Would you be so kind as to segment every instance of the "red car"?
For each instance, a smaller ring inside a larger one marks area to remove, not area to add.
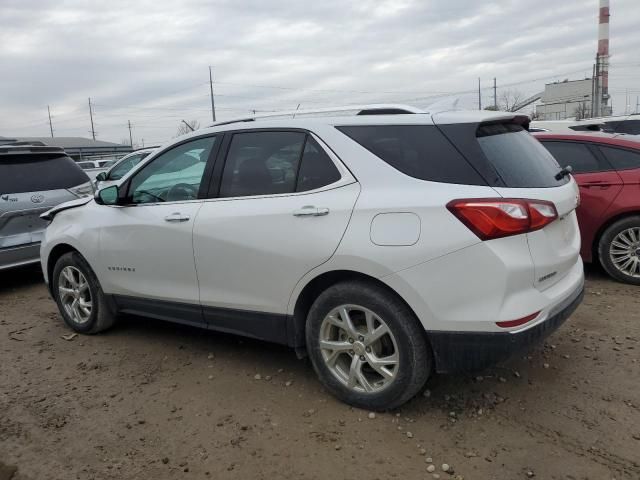
[[[607,134],[563,134],[541,133],[533,135],[552,153],[561,167],[572,166],[573,175],[580,188],[581,200],[577,215],[582,238],[581,256],[585,262],[599,262],[612,277],[623,282],[640,285],[640,142],[619,136]]]

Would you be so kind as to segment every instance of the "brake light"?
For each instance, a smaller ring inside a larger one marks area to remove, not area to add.
[[[538,200],[493,198],[495,199],[465,199],[453,200],[447,204],[447,208],[463,223],[482,240],[488,240],[526,233],[541,229],[558,218],[557,210],[552,202]]]

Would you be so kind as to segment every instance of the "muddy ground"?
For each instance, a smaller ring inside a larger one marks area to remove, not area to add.
[[[341,404],[322,390],[307,362],[297,360],[293,351],[278,346],[140,318],[127,318],[106,334],[62,339],[68,333],[35,268],[2,273],[0,281],[0,479],[239,479],[432,479],[427,460],[431,458],[441,479],[615,479],[640,479],[640,289],[612,282],[596,269],[588,271],[586,300],[571,319],[542,346],[495,368],[476,374],[431,378],[427,391],[396,412],[374,415]],[[442,473],[442,463],[450,464],[455,474]]]

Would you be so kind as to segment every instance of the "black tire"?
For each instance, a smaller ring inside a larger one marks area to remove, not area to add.
[[[379,411],[391,409],[398,407],[414,397],[424,386],[431,372],[433,361],[432,353],[425,336],[423,328],[413,313],[399,298],[374,282],[357,281],[337,283],[319,295],[313,304],[308,314],[306,324],[306,342],[308,353],[314,368],[322,384],[335,396],[346,403],[361,408]],[[395,338],[398,351],[399,361],[395,379],[380,391],[374,392],[360,392],[347,386],[336,377],[325,363],[320,347],[321,326],[324,319],[333,309],[345,304],[362,306],[370,310],[384,320]]]
[[[633,276],[624,272],[617,268],[610,256],[610,251],[613,241],[619,233],[630,228],[640,228],[640,216],[635,215],[624,218],[615,222],[606,229],[599,240],[598,249],[598,254],[600,262],[604,269],[613,278],[624,283],[636,285],[640,285],[640,276]],[[635,253],[640,257],[640,245]]]
[[[60,257],[56,263],[50,280],[52,287],[52,293],[62,316],[66,324],[76,332],[84,334],[95,334],[110,328],[116,322],[116,312],[102,290],[98,280],[90,266],[82,256],[76,252],[70,252]],[[88,286],[92,301],[91,313],[88,319],[85,323],[78,323],[68,314],[63,305],[61,295],[59,292],[59,286],[62,270],[69,266],[74,267],[80,271],[87,280]]]

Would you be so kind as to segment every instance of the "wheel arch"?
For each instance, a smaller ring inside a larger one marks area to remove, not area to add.
[[[290,317],[288,331],[288,341],[299,353],[306,352],[305,343],[305,332],[307,315],[311,306],[317,297],[324,291],[335,284],[346,281],[358,281],[373,284],[382,288],[400,300],[418,320],[415,312],[402,296],[394,289],[379,279],[361,272],[350,270],[331,270],[322,273],[309,280],[301,290],[296,299],[294,304],[293,313]]]
[[[52,276],[55,265],[60,258],[67,253],[72,252],[76,252],[82,255],[76,248],[71,245],[67,243],[60,243],[53,247],[50,252],[47,259],[46,266],[46,270],[48,281],[48,288],[51,294],[52,292]]]

